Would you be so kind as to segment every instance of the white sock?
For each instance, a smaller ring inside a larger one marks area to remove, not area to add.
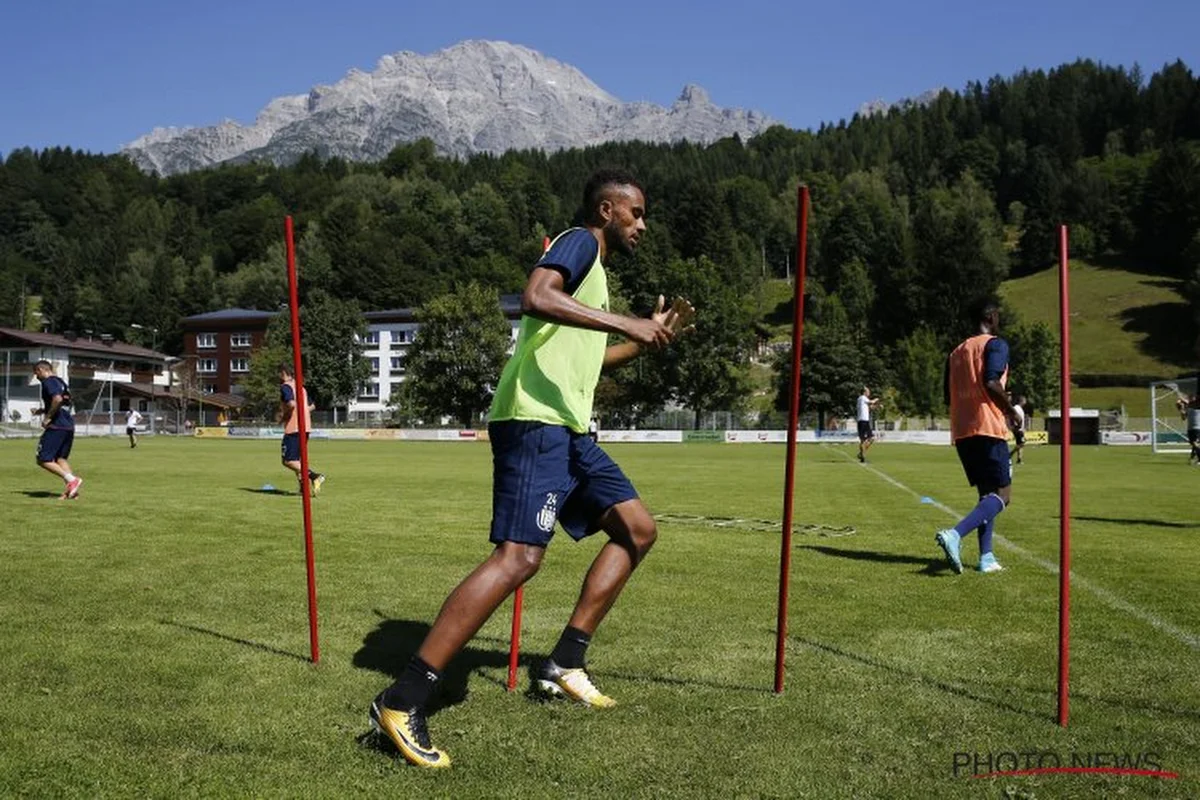
[[[66,483],[70,483],[76,479],[75,475],[69,472],[64,479]]]

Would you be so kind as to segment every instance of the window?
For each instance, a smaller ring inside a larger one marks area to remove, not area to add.
[[[197,349],[211,349],[217,347],[217,335],[214,333],[199,333],[197,336]]]
[[[213,394],[218,392],[219,388],[217,384],[213,383],[205,383],[202,387],[202,391],[206,394]]]
[[[363,339],[363,343],[367,345],[376,346],[379,344],[379,331],[368,331]]]
[[[359,395],[360,399],[377,399],[379,396],[379,383],[376,381],[370,381],[360,385],[359,390]]]
[[[138,402],[138,412],[147,412],[149,409],[149,401],[141,398]]]
[[[392,340],[393,344],[407,344],[411,343],[411,332],[407,330],[394,330],[392,333]]]
[[[380,359],[374,357],[369,359],[371,367],[371,372],[374,374],[379,374],[380,363]]]
[[[404,356],[394,356],[390,358],[390,371],[395,374],[402,374],[406,371],[404,365],[405,357]]]
[[[233,358],[231,361],[231,372],[240,373],[249,372],[249,358]]]
[[[235,348],[244,349],[250,348],[252,345],[252,337],[250,333],[233,333],[231,336],[231,347]]]
[[[216,359],[209,359],[198,359],[197,364],[197,371],[200,373],[208,373],[206,374],[216,373],[218,368]]]

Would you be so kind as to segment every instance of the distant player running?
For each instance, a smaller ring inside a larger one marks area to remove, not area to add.
[[[298,409],[303,410],[306,435],[311,433],[311,411],[316,407],[307,401],[307,389],[304,390],[304,403],[297,402],[295,381],[292,368],[284,363],[279,369],[280,389],[280,404],[279,421],[285,426],[281,447],[283,465],[294,472],[299,483],[301,479],[302,467],[300,446]],[[325,475],[310,468],[308,474],[312,495],[318,495],[325,480]]]
[[[871,413],[875,406],[880,402],[879,398],[871,398],[869,387],[864,386],[861,395],[857,398],[856,409],[857,430],[859,441],[858,461],[865,463],[866,453],[875,442],[875,437],[871,417]]]
[[[1186,421],[1187,436],[1190,447],[1189,464],[1194,462],[1200,467],[1200,394],[1194,394],[1190,396],[1180,396],[1176,404],[1181,415]]]
[[[975,316],[979,333],[961,343],[950,355],[947,363],[945,389],[951,417],[951,434],[968,481],[977,489],[979,500],[974,509],[953,528],[938,532],[934,540],[942,548],[953,571],[960,574],[963,568],[960,553],[960,540],[974,530],[978,530],[980,554],[978,570],[987,574],[1003,570],[991,550],[995,518],[1011,503],[1011,473],[1007,439],[1008,428],[1019,429],[1020,420],[1005,390],[1008,374],[1008,345],[999,335],[999,306],[988,301]]]
[[[126,434],[129,439],[131,449],[137,447],[137,426],[140,422],[143,416],[137,410],[131,407],[128,411],[126,417]]]
[[[425,711],[444,669],[511,593],[537,572],[557,523],[576,541],[602,529],[608,538],[589,569],[572,615],[548,659],[536,670],[536,688],[599,709],[616,703],[597,689],[585,668],[585,654],[593,634],[656,539],[656,523],[623,472],[587,434],[595,387],[602,369],[620,366],[647,348],[660,348],[671,342],[695,312],[682,299],[664,311],[662,297],[648,320],[610,313],[604,260],[618,251],[631,255],[645,227],[645,197],[639,184],[625,172],[602,171],[592,176],[584,190],[585,225],[560,234],[532,271],[523,294],[523,316],[517,345],[499,380],[490,413],[489,434],[493,457],[493,512],[490,539],[495,549],[450,593],[422,644],[397,681],[372,701],[370,721],[391,740],[410,763],[427,767],[449,767],[449,755],[430,744]],[[607,346],[609,333],[622,335],[629,341]]]
[[[71,408],[71,396],[69,388],[63,380],[54,374],[52,364],[44,359],[35,364],[33,372],[41,384],[42,407],[35,409],[34,413],[43,415],[43,432],[39,440],[36,456],[36,461],[40,467],[58,476],[64,481],[65,487],[60,499],[74,499],[78,496],[83,480],[74,474],[68,460],[72,448],[75,429]]]
[[[1025,435],[1026,419],[1025,410],[1026,398],[1022,395],[1017,397],[1013,403],[1013,408],[1016,414],[1017,426],[1011,428],[1014,439],[1014,446],[1009,455],[1011,464],[1018,465],[1023,463],[1022,452],[1025,445]],[[1009,399],[1013,402],[1013,397],[1009,393]]]

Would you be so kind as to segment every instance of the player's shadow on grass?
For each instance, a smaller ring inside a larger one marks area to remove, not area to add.
[[[844,549],[821,545],[797,545],[798,548],[812,550],[826,555],[854,560],[867,561],[876,563],[907,564],[918,565],[922,567],[917,574],[932,576],[950,571],[945,559],[914,556],[868,551]]]
[[[1097,522],[1124,525],[1137,525],[1180,529],[1195,528],[1200,528],[1200,522],[1191,523],[1151,519],[1147,518],[1118,518],[1091,516],[1071,515],[1071,520],[1080,521]]]
[[[396,681],[419,647],[430,627],[427,623],[408,620],[381,619],[376,628],[365,636],[362,647],[353,655],[352,666],[379,672]],[[469,645],[452,660],[438,688],[438,692],[430,706],[430,713],[462,702],[468,697],[467,682],[473,673],[502,689],[506,688],[506,681],[496,676],[495,671],[508,672],[508,640],[476,636],[472,644],[496,645],[496,650]],[[769,694],[770,688],[725,683],[697,679],[660,676],[646,673],[630,674],[615,671],[593,670],[595,676],[676,686],[693,686],[726,691],[740,691]],[[532,690],[531,672],[541,664],[545,655],[521,652],[519,656],[522,683],[526,686],[525,697],[534,700],[545,700],[544,696]]]
[[[266,644],[222,633],[209,629],[172,620],[160,620],[161,624],[175,627],[184,630],[205,635],[229,642],[245,646],[265,652],[307,662],[310,658]]]
[[[27,497],[40,499],[49,498],[56,498],[61,496],[61,493],[57,493],[43,490],[16,490],[12,493],[18,493],[26,495]]]
[[[273,487],[268,489],[247,487],[238,487],[242,491],[262,495],[285,496],[291,497],[299,494],[298,492],[294,492],[283,490]]]
[[[1129,711],[1139,711],[1154,714],[1165,714],[1193,720],[1200,721],[1200,709],[1168,705],[1133,697],[1113,697],[1072,690],[1069,695],[1072,701],[1096,703]],[[1058,690],[1045,687],[1026,687],[1018,687],[1018,689],[1032,696],[1040,697],[1045,696],[1056,697]]]
[[[1049,714],[1014,705],[1005,700],[994,697],[988,697],[961,686],[957,686],[940,679],[929,676],[915,670],[887,663],[870,656],[853,653],[830,644],[790,634],[787,639],[838,657],[909,679],[921,685],[941,691],[945,693],[986,705],[991,708],[996,708],[1041,720],[1050,720]]]
[[[509,657],[507,641],[477,636],[451,662],[444,674],[429,708],[430,713],[463,702],[468,696],[468,679],[474,674],[502,688],[506,688],[506,682],[493,673],[497,670],[507,670]],[[398,679],[425,637],[430,627],[428,623],[411,620],[386,619],[377,611],[381,618],[375,629],[367,634],[362,645],[352,658],[352,666],[378,672],[394,680]],[[541,658],[521,652],[518,663],[527,669]],[[482,648],[480,644],[498,646],[494,649]]]

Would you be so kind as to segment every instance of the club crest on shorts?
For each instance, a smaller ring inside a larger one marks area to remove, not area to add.
[[[539,529],[544,532],[550,532],[554,526],[558,512],[557,505],[557,497],[556,493],[548,493],[544,504],[537,514],[536,522]]]

